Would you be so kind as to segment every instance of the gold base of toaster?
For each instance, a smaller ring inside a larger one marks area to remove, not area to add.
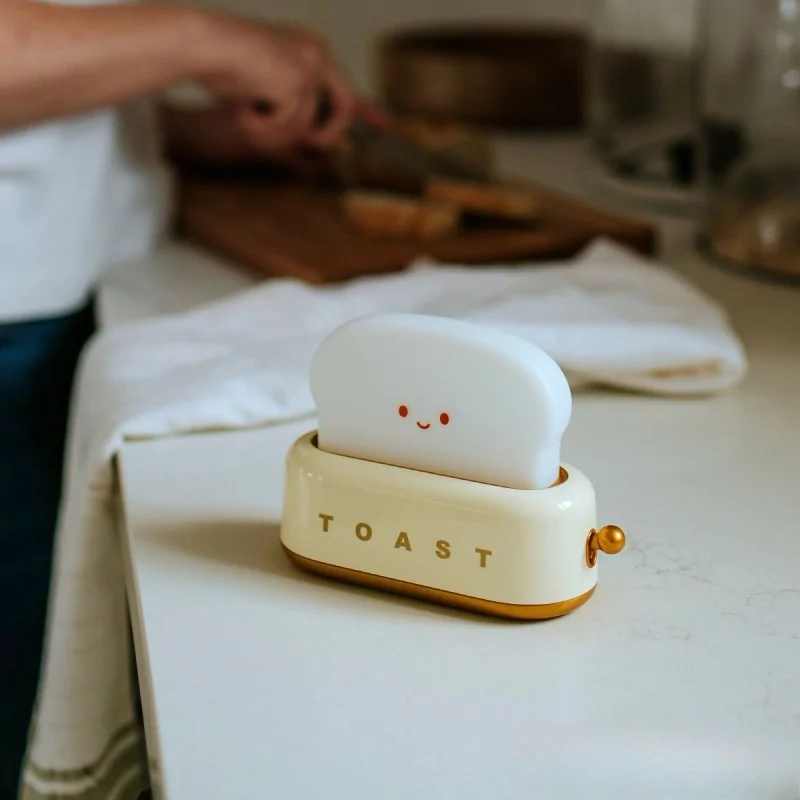
[[[298,567],[308,572],[332,579],[359,585],[389,593],[403,595],[433,603],[507,619],[527,621],[550,619],[568,614],[589,600],[595,590],[596,586],[579,596],[553,603],[536,605],[521,605],[498,602],[456,593],[325,563],[299,555],[282,545],[287,557]]]

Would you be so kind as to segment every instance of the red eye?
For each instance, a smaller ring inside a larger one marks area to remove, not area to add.
[[[408,415],[409,411],[406,405],[401,405],[398,410],[399,415],[404,418]]]
[[[448,425],[450,420],[450,416],[446,413],[442,413],[441,415],[440,413],[440,421],[442,425]]]

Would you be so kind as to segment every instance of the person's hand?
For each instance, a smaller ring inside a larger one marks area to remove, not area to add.
[[[206,88],[223,102],[232,123],[244,137],[254,154],[286,161],[302,154],[325,153],[337,145],[357,114],[379,116],[369,105],[360,101],[332,57],[326,44],[319,36],[303,28],[286,25],[266,24],[224,15],[213,15],[209,41],[211,70],[200,78]]]

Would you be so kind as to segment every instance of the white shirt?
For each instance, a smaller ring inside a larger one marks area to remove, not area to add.
[[[142,256],[152,249],[164,232],[171,214],[172,176],[160,156],[160,145],[153,105],[148,101],[137,101],[120,108],[110,109],[0,135],[0,322],[59,315],[75,310],[87,300],[95,283],[107,268]]]

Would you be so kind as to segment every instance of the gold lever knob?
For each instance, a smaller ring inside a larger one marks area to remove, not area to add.
[[[623,550],[626,542],[626,537],[624,531],[618,527],[613,525],[608,525],[603,527],[598,531],[594,529],[590,531],[586,541],[586,565],[593,568],[597,562],[598,554],[599,550],[610,555],[619,553]]]

